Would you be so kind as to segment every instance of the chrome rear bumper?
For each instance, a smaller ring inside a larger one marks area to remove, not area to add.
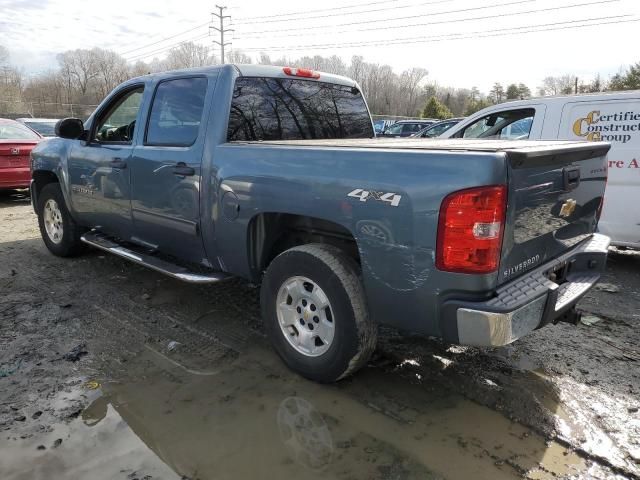
[[[481,346],[498,346],[508,344],[538,328],[546,324],[557,320],[574,308],[576,304],[598,281],[605,266],[610,239],[602,234],[594,234],[590,239],[577,246],[560,257],[499,288],[495,297],[485,302],[458,302],[456,315],[458,342],[462,344]],[[549,273],[559,268],[566,268],[566,275],[563,283],[557,283],[549,278]]]

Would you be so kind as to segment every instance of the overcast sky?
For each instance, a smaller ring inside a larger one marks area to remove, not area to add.
[[[599,71],[605,78],[632,63],[640,61],[637,33],[640,27],[640,0],[634,0],[326,0],[318,3],[287,0],[228,0],[226,14],[231,15],[229,40],[235,48],[257,56],[261,50],[273,57],[321,54],[342,56],[346,61],[353,55],[363,55],[367,61],[390,64],[397,72],[415,65],[429,70],[429,80],[457,87],[477,87],[486,92],[496,80],[504,84],[523,82],[535,90],[545,76],[572,73],[587,81]],[[202,0],[175,1],[149,0],[121,0],[72,2],[68,0],[0,0],[0,42],[10,50],[12,63],[33,75],[56,66],[55,54],[68,49],[100,47],[115,50],[131,60],[161,58],[172,45],[188,40],[210,45],[214,37],[206,37],[214,2]]]

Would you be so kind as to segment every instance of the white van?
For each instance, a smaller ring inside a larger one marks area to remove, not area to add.
[[[611,237],[613,245],[640,248],[640,91],[628,91],[583,95],[546,97],[502,103],[482,110],[470,116],[440,136],[440,138],[491,138],[545,140],[582,140],[610,142],[608,181],[599,229],[603,233]],[[593,177],[603,172],[590,172]]]

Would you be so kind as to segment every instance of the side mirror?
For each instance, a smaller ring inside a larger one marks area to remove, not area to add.
[[[55,132],[56,136],[63,138],[70,139],[78,139],[82,137],[85,131],[83,121],[77,118],[65,118],[57,122],[55,126]]]

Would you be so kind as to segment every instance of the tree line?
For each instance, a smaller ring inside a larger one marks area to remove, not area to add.
[[[25,104],[39,106],[53,115],[62,116],[68,112],[55,112],[52,105],[73,104],[93,106],[99,103],[115,86],[132,77],[167,70],[220,64],[217,56],[210,47],[188,42],[170,50],[164,58],[130,63],[124,57],[113,51],[99,48],[70,50],[57,55],[57,67],[35,76],[28,76],[11,62],[10,52],[0,45],[0,115],[33,113],[19,111]],[[338,56],[305,56],[298,58],[272,58],[264,53],[254,58],[234,49],[226,58],[227,63],[250,63],[268,65],[288,65],[308,68],[351,77],[360,84],[371,111],[377,115],[440,118],[469,115],[487,106],[509,100],[529,98],[532,94],[530,88],[523,83],[515,83],[504,86],[497,81],[489,92],[483,93],[477,88],[453,88],[430,82],[427,69],[416,67],[396,73],[390,65],[368,62],[361,56],[354,56],[347,62]],[[640,88],[640,62],[613,76],[607,83],[599,75],[585,83],[572,74],[545,78],[536,91],[540,96]],[[88,116],[92,107],[83,112],[78,112],[78,116]]]

